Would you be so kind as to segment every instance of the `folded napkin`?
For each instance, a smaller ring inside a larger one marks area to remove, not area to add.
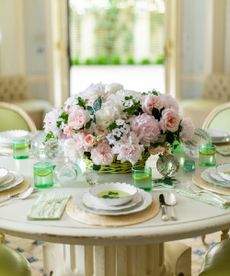
[[[201,202],[215,206],[220,208],[224,208],[225,209],[230,208],[230,196],[222,196],[225,201],[222,201],[216,198],[215,199],[215,195],[213,195],[205,193],[194,193],[188,189],[185,188],[181,189],[176,189],[175,192],[183,196],[197,200]]]
[[[60,219],[65,209],[67,203],[70,197],[70,195],[61,194],[57,193],[42,193],[34,203],[28,215],[28,219],[33,220],[56,220]]]

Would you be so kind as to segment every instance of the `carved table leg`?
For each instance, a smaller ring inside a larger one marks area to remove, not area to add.
[[[224,229],[223,231],[222,229],[221,240],[221,241],[229,238],[229,234],[228,236],[229,229]]]

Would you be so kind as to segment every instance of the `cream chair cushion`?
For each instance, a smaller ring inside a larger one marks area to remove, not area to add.
[[[47,101],[38,99],[32,99],[28,92],[28,88],[26,76],[22,75],[16,75],[12,76],[0,76],[0,101],[13,103],[17,105],[23,109],[32,118],[36,125],[37,129],[42,129],[43,125],[43,120],[46,113],[52,108],[51,104]]]
[[[202,127],[204,120],[207,116],[215,107],[228,101],[230,101],[230,75],[213,74],[206,77],[204,87],[202,98],[196,99],[181,100],[180,104],[181,110],[184,115],[191,117],[196,128]]]

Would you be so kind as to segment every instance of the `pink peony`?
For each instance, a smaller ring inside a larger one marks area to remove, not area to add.
[[[133,165],[139,160],[143,157],[141,156],[144,148],[143,145],[138,144],[138,142],[134,135],[131,134],[129,137],[122,138],[124,139],[117,141],[112,149],[114,154],[117,154],[117,160],[120,160],[123,164],[123,162],[128,161]]]
[[[90,119],[89,113],[87,111],[80,107],[73,109],[69,115],[68,121],[68,125],[72,127],[73,129],[77,130],[83,128]]]
[[[99,165],[110,165],[113,161],[113,156],[111,148],[108,143],[104,140],[100,142],[99,141],[98,145],[91,150],[91,158],[94,164]]]
[[[159,96],[151,95],[147,95],[145,99],[142,107],[144,112],[149,113],[147,114],[152,114],[152,109],[155,108],[159,109],[160,110],[163,106],[163,102]]]
[[[177,131],[180,123],[180,117],[177,112],[173,109],[165,109],[162,113],[162,117],[160,123],[162,130],[164,131],[169,130],[167,131],[173,132]]]
[[[145,146],[150,146],[150,144],[155,142],[157,141],[160,134],[160,129],[159,122],[152,116],[145,113],[142,113],[144,114],[132,118],[131,121],[131,130],[135,133],[141,144],[143,144]]]
[[[184,118],[181,123],[182,129],[181,134],[180,132],[180,137],[182,141],[185,141],[183,142],[190,140],[194,132],[194,126],[190,118]]]

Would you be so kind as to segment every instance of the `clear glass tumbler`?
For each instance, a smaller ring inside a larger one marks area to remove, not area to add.
[[[140,166],[134,166],[132,169],[132,177],[134,185],[138,188],[142,189],[146,191],[152,191],[152,170],[151,168],[147,168]]]
[[[13,155],[14,159],[25,159],[29,158],[29,139],[27,138],[15,138],[13,141]]]
[[[201,145],[199,149],[199,165],[203,167],[208,167],[215,166],[216,164],[216,146],[212,144],[208,144],[204,145]]]
[[[46,162],[38,162],[33,165],[34,176],[34,184],[36,188],[49,188],[53,186],[53,169],[54,167],[52,163]]]

